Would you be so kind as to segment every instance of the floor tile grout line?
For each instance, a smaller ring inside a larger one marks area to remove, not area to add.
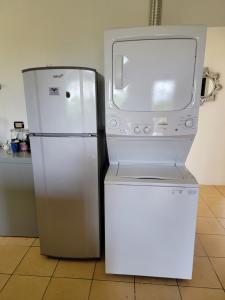
[[[218,274],[217,273],[217,272],[209,256],[208,258],[210,263],[212,267],[212,269],[213,269],[220,284],[222,288],[223,289],[224,289],[223,285]]]
[[[29,250],[30,250],[30,248],[34,247],[33,244],[34,243],[35,243],[35,239],[34,241],[31,245],[30,245],[26,247],[30,247],[29,248],[22,258],[21,260],[15,268],[14,272],[11,274],[7,274],[10,275],[8,279],[4,285],[1,290],[4,289],[4,288],[10,279],[14,274],[14,273],[19,266]],[[206,255],[209,259],[211,264],[212,264],[210,258],[212,258],[212,256],[209,256],[207,252],[202,244],[202,243],[199,238],[200,243],[205,251]],[[58,260],[54,270],[48,284],[49,285],[54,273],[57,266],[59,262],[59,260]],[[207,235],[223,235],[221,234],[214,234],[200,233],[198,234]],[[200,287],[198,288],[213,289],[217,289],[217,288]],[[197,288],[199,287],[191,286],[186,286],[189,287]],[[134,290],[135,288],[135,276],[134,278]],[[92,280],[91,285],[93,281],[94,271],[93,273]],[[39,275],[28,275],[29,276],[37,276]],[[217,219],[219,217],[212,217],[210,218],[215,218]],[[48,276],[39,276],[41,277],[50,277]],[[90,288],[89,294],[90,296],[91,286]],[[217,274],[214,268],[213,268],[215,273]],[[77,278],[70,278],[72,279],[79,279]],[[180,288],[178,284],[178,282],[177,281],[178,288]],[[96,267],[96,261],[95,263],[95,267]],[[26,276],[26,275],[20,274],[21,275]],[[46,289],[46,291],[48,287],[47,285]],[[218,290],[222,290],[220,289],[218,287]],[[83,279],[87,279],[85,278],[80,278]],[[218,277],[219,282],[221,283],[219,279]],[[15,274],[18,275],[20,275],[19,274]],[[206,204],[208,207],[207,203]],[[109,280],[112,281],[114,280]],[[205,218],[207,218],[206,216]],[[94,269],[95,272],[95,268]],[[67,277],[69,278],[71,277]],[[88,298],[89,300],[89,297]]]
[[[173,285],[163,285],[161,286],[165,286],[169,287],[167,286],[173,287],[184,288],[182,287],[189,288],[204,289],[215,290],[219,290],[217,291],[225,290],[222,288],[206,287],[204,286],[197,286],[191,285],[193,286],[187,285],[177,285],[179,286]],[[150,285],[154,285],[159,286],[159,284],[157,285],[158,284],[153,284],[151,283]],[[146,283],[137,283],[139,284],[143,284],[143,285]],[[150,284],[146,284],[148,285]]]
[[[77,277],[62,276],[50,276],[53,278],[58,279],[56,278],[63,279],[68,279],[81,280],[85,280],[90,281],[93,279],[91,278]],[[48,276],[39,276],[42,277],[50,277]]]
[[[134,274],[134,300],[136,300],[136,276]]]
[[[50,277],[52,278],[60,261],[60,259],[58,257],[56,264]]]
[[[49,280],[44,291],[42,296],[41,299],[42,300],[44,299],[45,295],[50,284],[52,280],[52,277],[49,277]]]
[[[93,281],[101,281],[99,282],[103,281],[106,282],[110,281],[113,282],[128,283],[133,283],[134,281],[119,280],[107,279],[100,279],[94,278],[93,277]],[[84,279],[85,278],[81,278],[79,279]],[[72,279],[76,279],[76,278],[74,278]],[[92,279],[90,279],[88,280],[92,280]],[[78,279],[80,278],[77,278]]]
[[[213,215],[213,217],[214,215],[216,219],[217,218],[208,204],[204,198],[203,196],[203,200],[205,204],[209,210]]]
[[[216,276],[222,288],[223,289],[224,289],[223,285],[214,267],[212,263],[210,258],[211,258],[213,257],[209,256],[201,240],[200,239],[199,237],[198,239],[199,241],[206,254],[209,261]]]
[[[216,219],[221,217],[214,217],[216,216],[211,217],[207,216],[197,216],[197,218],[201,218],[212,219]]]
[[[210,212],[213,214],[214,218],[222,218],[224,217],[219,217],[215,215],[213,211],[207,203],[206,204]]]
[[[181,285],[178,287],[183,288],[183,287],[186,288],[190,288],[203,289],[216,290],[220,291],[225,289],[221,288],[217,288],[211,287],[201,286],[187,285]]]
[[[27,251],[25,253],[22,257],[19,262],[14,269],[12,273],[13,274],[17,275],[15,273],[18,268],[23,260],[25,258],[29,251],[31,247],[28,247]]]
[[[35,238],[34,239],[34,240],[30,246],[31,247],[36,247],[34,245],[36,241],[38,238],[39,237]]]
[[[7,280],[3,286],[2,286],[0,290],[0,294],[1,294],[6,286],[13,275],[14,274],[10,274],[9,278]]]
[[[219,218],[223,218],[225,217],[221,217],[215,216],[214,212],[212,210],[204,198],[205,197],[201,197],[204,203],[212,214],[213,214],[214,217],[210,217],[213,218],[217,218],[215,219]],[[199,215],[198,217],[200,217]]]
[[[201,196],[201,198],[200,198],[202,202],[206,205],[207,205],[207,206],[210,210],[212,213],[212,209],[210,207],[211,204],[222,204],[220,203],[224,204],[225,200],[225,196],[224,198],[223,196],[224,199],[218,198],[215,197],[217,196]]]
[[[200,234],[205,235],[216,236],[214,235],[219,236],[224,236],[225,234],[221,234],[215,233],[217,234],[213,233],[214,234],[206,233],[196,232],[196,234]]]
[[[51,278],[51,275],[45,275],[31,274],[16,273],[11,274],[16,276],[31,277],[36,277],[47,278]],[[12,275],[10,274],[4,273],[0,273],[1,274]]]
[[[219,217],[205,217],[201,216],[200,218],[199,216],[196,218],[200,219],[201,218],[210,219],[210,220],[214,219],[216,222],[217,223],[220,225],[218,226],[224,230],[224,226],[222,224],[219,219],[224,219],[225,221],[225,218]],[[215,234],[214,232],[213,234]]]
[[[58,265],[60,263],[61,259],[59,258],[58,257],[56,265],[52,273],[51,277],[56,277],[54,275]]]
[[[225,196],[214,184],[213,186],[224,198]]]
[[[4,238],[5,239],[3,243],[3,240],[0,244],[0,248],[2,246],[9,246],[24,247],[31,247],[34,241],[32,242],[31,243],[31,244],[26,243],[22,243],[20,244],[11,242],[7,243],[6,239],[8,238],[19,239],[17,240],[22,239],[36,239],[31,237],[26,238],[28,237],[14,236],[0,236],[0,238]]]
[[[198,215],[197,218],[205,218],[212,219],[216,219],[219,217],[211,216],[202,216]],[[34,246],[33,245],[33,247],[34,247]]]
[[[205,254],[206,255],[202,256],[195,255],[195,250],[194,253],[194,257],[208,257],[208,254],[203,246],[203,245],[199,237],[199,234],[196,233],[196,236],[199,243],[203,249]],[[195,239],[195,243],[196,245],[196,241]]]
[[[225,223],[223,224],[221,221],[222,218],[225,222],[225,219],[225,218],[216,217],[218,218],[216,218],[217,220],[224,229],[225,229]]]
[[[205,233],[197,231],[195,232],[198,234],[203,234],[213,236],[215,235],[220,236],[225,236],[225,233]]]
[[[46,287],[41,298],[41,300],[43,300],[47,291],[48,288],[53,278],[54,278],[53,275],[59,263],[60,259],[58,259],[54,269],[51,276],[50,277],[50,278]]]
[[[178,291],[180,296],[180,299],[182,300],[182,296],[179,284],[177,287],[178,287]],[[178,285],[178,282],[177,283]]]
[[[198,257],[202,257],[215,258],[225,258],[225,256],[214,256],[210,255],[209,257],[208,253],[206,256],[195,256]]]
[[[221,223],[217,218],[218,217],[211,217],[197,216],[197,222],[199,218],[210,219],[215,219],[216,223],[218,226],[219,229],[220,227],[222,232],[223,231],[224,233],[207,233],[210,234],[225,235],[225,231],[225,229]],[[201,232],[197,232],[197,227],[196,229],[196,233],[200,233]]]
[[[94,276],[96,268],[97,261],[95,261],[94,269],[93,272],[91,282],[88,296],[88,300],[90,299],[91,291],[93,283]]]
[[[10,275],[8,279],[1,289],[0,288],[0,293],[2,293],[4,289],[13,275],[15,275],[15,273],[14,273],[16,270],[18,266],[19,266],[23,259],[26,255],[28,252],[30,248],[29,246],[27,250],[22,257],[19,262],[16,266],[11,274],[7,274]]]
[[[216,218],[213,212],[208,205],[205,200],[201,197],[199,197],[199,201],[202,200],[205,205],[206,206],[213,216],[211,217],[204,217],[207,218]],[[205,216],[198,216],[197,214],[197,218],[200,218]],[[199,209],[198,210],[199,212]]]
[[[8,273],[4,273],[0,272],[1,275],[9,275],[9,276],[13,275],[27,277],[35,277],[59,279],[66,279],[77,280],[81,280],[92,281],[92,278],[77,277],[59,276],[46,275],[28,274],[18,273],[14,274]],[[106,282],[110,281],[111,282],[128,283],[132,283],[135,281],[127,281],[119,280],[115,280],[109,279],[111,280],[105,279],[93,279],[93,281],[102,281]],[[154,283],[150,283],[138,282],[136,283],[147,284],[162,285],[171,286],[175,286],[177,285],[162,284]]]
[[[202,198],[202,200],[206,201],[205,198],[209,197],[210,198],[214,198],[223,196],[221,197],[224,198],[225,198],[225,196],[219,192],[219,194],[210,194],[206,193],[204,194],[200,193],[200,198]],[[223,198],[222,201],[224,201]]]
[[[147,282],[135,281],[136,284],[150,285],[165,286],[176,286],[179,284],[173,284],[175,285],[171,284],[164,283],[162,284],[163,283]],[[112,281],[115,282],[120,282],[127,283],[131,283],[133,282],[121,281]],[[167,279],[166,277],[153,277],[154,278],[158,278],[156,279],[160,278]],[[151,276],[147,276],[147,278],[153,278],[151,277]],[[172,278],[168,278],[171,279],[178,280],[173,278]]]
[[[209,256],[202,242],[198,236],[198,239],[200,243],[206,254],[205,258],[206,257],[207,257],[211,265],[212,265],[211,260],[209,259],[213,257]],[[220,290],[221,289],[224,289],[222,284],[216,271],[214,267],[212,266],[212,268],[221,286]],[[193,287],[198,288],[195,286],[183,286],[186,287]],[[213,289],[220,289],[218,288],[210,288]],[[204,287],[198,287],[201,288],[206,288]],[[178,285],[179,287],[179,282]]]

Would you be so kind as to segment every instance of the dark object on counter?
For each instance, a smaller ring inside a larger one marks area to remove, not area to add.
[[[11,144],[11,149],[13,153],[19,152],[19,142],[17,141],[12,141]]]
[[[14,128],[16,129],[20,129],[24,128],[24,122],[22,121],[14,121]]]
[[[28,147],[27,142],[23,141],[24,142],[20,142],[19,145],[19,151],[23,152],[26,151],[27,152],[28,151]]]

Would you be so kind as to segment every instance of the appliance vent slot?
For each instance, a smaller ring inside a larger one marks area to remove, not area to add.
[[[174,180],[177,178],[171,177],[165,177],[149,176],[121,176],[119,177],[126,178],[135,179],[139,180],[137,179],[144,180],[148,179],[151,180]]]

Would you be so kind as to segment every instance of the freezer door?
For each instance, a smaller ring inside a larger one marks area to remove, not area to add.
[[[113,76],[112,97],[114,105],[121,110],[130,111],[166,111],[181,110],[188,106],[192,100],[192,96],[194,85],[195,59],[196,51],[196,39],[150,39],[148,40],[142,40],[118,41],[113,44]]]
[[[50,256],[76,258],[82,258],[99,257],[99,208],[98,183],[97,137],[31,137],[31,144],[36,198],[37,202],[38,221],[41,245],[41,253]]]
[[[96,133],[96,74],[93,70],[70,69],[46,69],[42,70],[32,70],[23,73],[26,104],[27,110],[29,128],[30,132],[39,133]]]

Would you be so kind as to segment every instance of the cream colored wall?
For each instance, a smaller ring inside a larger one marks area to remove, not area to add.
[[[216,102],[206,104],[200,108],[199,121],[199,127],[197,135],[192,147],[186,163],[187,166],[196,177],[200,184],[225,184],[225,27],[208,27],[207,38],[205,61],[204,65],[209,67],[213,71],[221,73],[221,81],[224,88],[219,92]],[[225,0],[163,0],[162,16],[161,21],[163,25],[194,24],[205,24],[208,26],[225,26]]]
[[[162,24],[170,25],[185,24],[206,24],[209,26],[225,26],[225,0],[163,0],[162,19]]]
[[[22,120],[27,123],[22,80],[21,70],[25,68],[39,66],[54,65],[87,66],[95,68],[102,73],[103,69],[103,33],[105,29],[117,27],[143,26],[148,24],[148,17],[150,4],[149,0],[132,0],[132,6],[130,0],[27,0],[0,0],[0,35],[1,39],[0,54],[0,84],[4,85],[0,93],[0,141],[5,141],[8,136],[9,131],[15,120]]]
[[[198,133],[194,142],[186,164],[196,177],[201,184],[225,184],[225,27],[215,27],[213,28],[208,28],[207,35],[206,51],[205,56],[205,61],[204,65],[208,67],[213,71],[221,73],[221,82],[223,89],[218,92],[218,96],[215,102],[210,102],[205,104],[200,108]]]
[[[0,0],[0,34],[1,38],[0,55],[0,83],[3,87],[0,91],[0,141],[5,141],[9,136],[9,132],[14,120],[23,120],[27,124],[21,70],[30,67],[52,65],[76,65],[93,67],[103,73],[103,32],[105,28],[140,26],[148,25],[150,0],[37,0],[15,0],[11,1],[5,0]],[[223,133],[225,126],[225,88],[218,94],[218,101],[204,105],[200,110],[199,131],[186,164],[196,176],[200,183],[225,184],[225,138]],[[200,23],[205,23],[203,18],[207,10],[207,20],[211,23],[211,14],[214,16],[215,10],[211,11],[215,4],[217,17],[212,17],[214,21],[225,22],[225,0],[219,0],[184,0],[163,0],[163,24]],[[222,73],[222,83],[224,87],[225,69],[225,27],[221,28],[209,28],[208,35],[206,57],[206,65]],[[200,2],[205,4],[209,8],[202,12]]]

